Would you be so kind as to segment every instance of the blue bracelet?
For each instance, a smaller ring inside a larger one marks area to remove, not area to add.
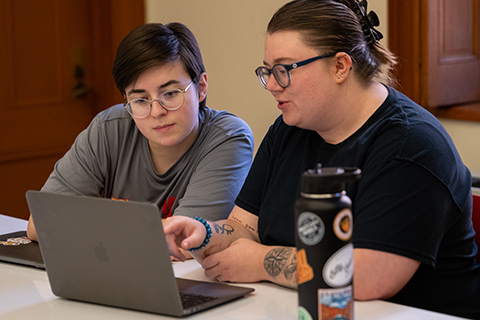
[[[206,236],[202,244],[199,246],[195,248],[188,249],[188,251],[192,251],[191,252],[199,250],[205,247],[210,241],[210,239],[212,235],[212,231],[210,226],[206,220],[202,218],[198,217],[194,217],[191,219],[194,219],[200,222],[205,226],[206,230]]]

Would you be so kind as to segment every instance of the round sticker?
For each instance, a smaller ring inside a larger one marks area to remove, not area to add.
[[[325,226],[323,222],[320,217],[315,214],[311,212],[304,212],[299,215],[297,222],[297,228],[299,239],[306,245],[312,246],[317,244],[323,239],[325,232]]]
[[[334,288],[344,286],[348,284],[352,281],[353,275],[353,244],[350,243],[340,249],[331,256],[327,261],[324,266],[323,271],[323,277],[325,282],[330,286]]]
[[[352,214],[350,209],[343,209],[335,216],[333,224],[333,229],[336,236],[341,240],[346,241],[350,239],[352,235],[353,227],[353,223]]]
[[[298,311],[298,320],[311,320],[313,319],[309,312],[303,307],[301,306],[299,306]]]

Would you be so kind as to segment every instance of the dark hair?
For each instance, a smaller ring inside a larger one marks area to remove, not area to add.
[[[118,47],[113,67],[113,76],[117,87],[124,96],[125,88],[137,80],[140,75],[145,71],[153,67],[161,66],[174,61],[180,61],[195,84],[198,84],[201,73],[206,72],[198,44],[192,32],[184,25],[180,23],[171,23],[164,25],[160,23],[150,23],[135,28],[123,39]],[[200,108],[204,108],[206,104],[206,98],[200,104]]]
[[[267,33],[272,34],[278,31],[296,31],[300,32],[306,45],[316,48],[322,53],[337,52],[345,52],[352,58],[353,66],[363,83],[368,83],[374,79],[391,84],[395,81],[390,71],[396,63],[396,56],[376,41],[368,43],[362,28],[361,19],[357,13],[358,8],[356,0],[293,0],[283,6],[274,14],[267,27]]]

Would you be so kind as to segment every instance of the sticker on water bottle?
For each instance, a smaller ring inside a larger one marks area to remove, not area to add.
[[[314,278],[314,274],[313,269],[308,263],[305,249],[301,249],[297,251],[297,284],[299,285],[303,283],[307,282],[313,279]]]
[[[348,286],[344,288],[334,289],[318,289],[318,319],[327,320],[353,320],[353,307],[352,286]]]
[[[313,320],[312,316],[310,314],[304,307],[300,306],[299,305],[298,312],[298,320]]]
[[[345,286],[350,284],[353,278],[353,244],[349,243],[337,251],[328,259],[323,268],[323,273],[322,273],[324,281],[331,287],[340,287]]]
[[[311,212],[303,212],[298,216],[297,223],[298,238],[306,245],[311,246],[318,244],[323,238],[325,233],[325,227],[324,223],[319,216]]]
[[[333,224],[333,229],[336,236],[341,240],[346,241],[350,239],[352,235],[353,227],[353,223],[352,214],[350,209],[347,208],[342,210],[335,216]]]

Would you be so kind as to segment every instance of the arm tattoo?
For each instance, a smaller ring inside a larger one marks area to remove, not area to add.
[[[289,262],[286,266],[284,270],[284,275],[286,279],[290,281],[293,280],[296,284],[297,280],[297,268],[296,255],[296,251],[291,257],[290,261]]]
[[[243,223],[240,219],[235,216],[232,216],[228,218],[231,219],[235,221],[241,223],[239,224],[243,224]]]
[[[245,226],[245,228],[251,231],[256,232],[257,232],[256,228],[255,228],[249,224],[248,223],[244,224],[243,221],[235,216],[230,217],[228,218],[231,219]]]
[[[226,224],[220,225],[216,223],[212,223],[212,224],[214,228],[216,233],[220,234],[224,234],[225,232],[228,236],[229,235],[234,231],[234,227],[228,224]]]
[[[272,276],[276,276],[280,274],[287,264],[293,250],[290,248],[278,247],[269,251],[266,255],[264,259],[264,267],[268,274]],[[296,264],[295,267],[296,269]]]

